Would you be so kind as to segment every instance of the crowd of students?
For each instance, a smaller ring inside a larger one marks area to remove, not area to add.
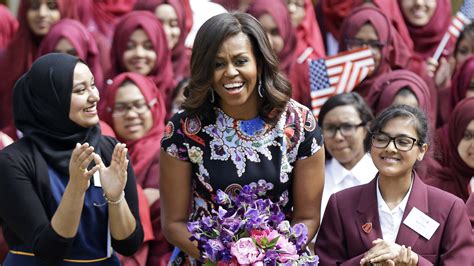
[[[414,180],[401,193],[420,191],[435,199],[452,203],[454,215],[462,220],[467,209],[474,230],[474,201],[471,192],[474,188],[474,42],[474,24],[466,25],[458,39],[449,41],[438,61],[432,58],[451,22],[452,7],[450,0],[400,0],[396,1],[376,0],[367,1],[359,0],[286,0],[218,0],[211,2],[204,0],[21,0],[16,19],[4,5],[0,7],[0,149],[21,138],[24,134],[16,128],[13,117],[13,88],[18,79],[25,74],[38,57],[53,52],[66,53],[80,58],[90,68],[101,99],[98,104],[101,132],[126,144],[135,173],[139,195],[140,216],[146,241],[134,256],[121,258],[123,265],[165,265],[173,249],[163,235],[160,220],[159,156],[166,123],[180,108],[186,94],[186,85],[192,73],[190,62],[193,37],[202,18],[227,10],[245,12],[255,17],[263,27],[274,52],[278,56],[280,70],[291,81],[293,99],[311,108],[308,62],[354,48],[369,47],[374,57],[374,69],[351,93],[334,96],[322,107],[318,122],[322,130],[326,152],[325,183],[321,208],[322,226],[315,252],[321,252],[323,260],[334,262],[349,261],[369,250],[372,244],[346,251],[340,249],[341,258],[334,251],[341,242],[327,234],[342,229],[346,224],[325,224],[325,214],[336,217],[346,210],[338,205],[355,203],[353,195],[372,190],[373,198],[363,200],[377,200],[375,190],[387,201],[386,176],[391,176],[385,161],[379,158],[377,145],[384,141],[375,133],[384,133],[390,138],[386,147],[398,149],[397,153],[403,153],[395,136],[404,135],[424,140],[419,147],[422,160],[413,160]],[[399,104],[416,107],[413,118],[402,110],[383,113],[390,106]],[[412,121],[415,126],[405,128],[406,132],[398,132],[394,126],[403,119]],[[366,187],[330,198],[332,194],[348,188],[369,183]],[[461,204],[453,197],[435,192],[425,184],[444,190],[466,202]],[[423,120],[416,110],[421,110],[427,121],[426,133],[417,128]],[[470,235],[470,240],[452,240],[458,245],[472,246],[474,235]],[[388,119],[374,124],[374,117],[384,113]],[[357,259],[368,261],[374,258],[367,255]],[[349,242],[353,235],[343,236]],[[424,252],[436,252],[425,247]],[[409,257],[405,263],[415,262]],[[450,227],[445,233],[453,234]],[[0,249],[7,250],[4,242]],[[374,179],[378,172],[381,179]],[[472,257],[460,257],[474,261]],[[444,213],[435,213],[440,218]]]

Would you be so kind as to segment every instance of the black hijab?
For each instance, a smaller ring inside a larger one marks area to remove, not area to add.
[[[13,95],[14,118],[16,127],[23,132],[25,138],[29,138],[38,148],[49,166],[53,168],[64,176],[69,176],[69,160],[76,143],[88,143],[95,148],[95,152],[99,152],[99,143],[101,134],[99,124],[89,128],[85,128],[75,123],[69,119],[69,115],[75,65],[83,63],[80,59],[66,54],[58,53],[51,53],[38,58],[32,65],[29,71],[18,80],[15,85]]]

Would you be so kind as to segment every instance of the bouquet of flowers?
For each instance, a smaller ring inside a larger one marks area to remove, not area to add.
[[[197,241],[201,254],[207,265],[223,264],[228,265],[248,264],[253,265],[318,265],[318,257],[309,255],[302,250],[308,239],[306,226],[302,223],[291,226],[280,209],[280,205],[264,198],[269,188],[270,183],[263,184],[259,182],[244,186],[238,195],[229,195],[219,189],[216,194],[216,201],[219,209],[214,211],[212,215],[203,217],[198,221],[188,222],[188,230],[192,233],[191,241]]]

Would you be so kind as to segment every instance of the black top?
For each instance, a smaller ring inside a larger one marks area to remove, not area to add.
[[[34,254],[48,265],[60,265],[67,254],[75,238],[64,238],[56,233],[51,226],[51,220],[54,213],[51,205],[55,203],[51,190],[48,172],[48,166],[37,146],[29,138],[23,138],[7,147],[0,152],[0,206],[0,217],[5,238],[9,246],[25,246],[32,250]],[[132,255],[143,242],[143,232],[139,218],[138,203],[135,176],[129,164],[127,183],[125,189],[126,199],[132,213],[136,220],[136,228],[129,238],[119,241],[112,239],[112,246],[114,250],[124,255]],[[102,136],[99,141],[100,155],[106,165],[110,164],[111,157],[115,145],[117,141],[112,138]]]

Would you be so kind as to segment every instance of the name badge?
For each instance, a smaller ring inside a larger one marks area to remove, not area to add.
[[[409,214],[403,222],[403,223],[426,239],[429,240],[440,225],[439,223],[415,207],[413,207]]]
[[[100,175],[99,171],[96,171],[93,176],[93,183],[95,187],[101,187]]]

